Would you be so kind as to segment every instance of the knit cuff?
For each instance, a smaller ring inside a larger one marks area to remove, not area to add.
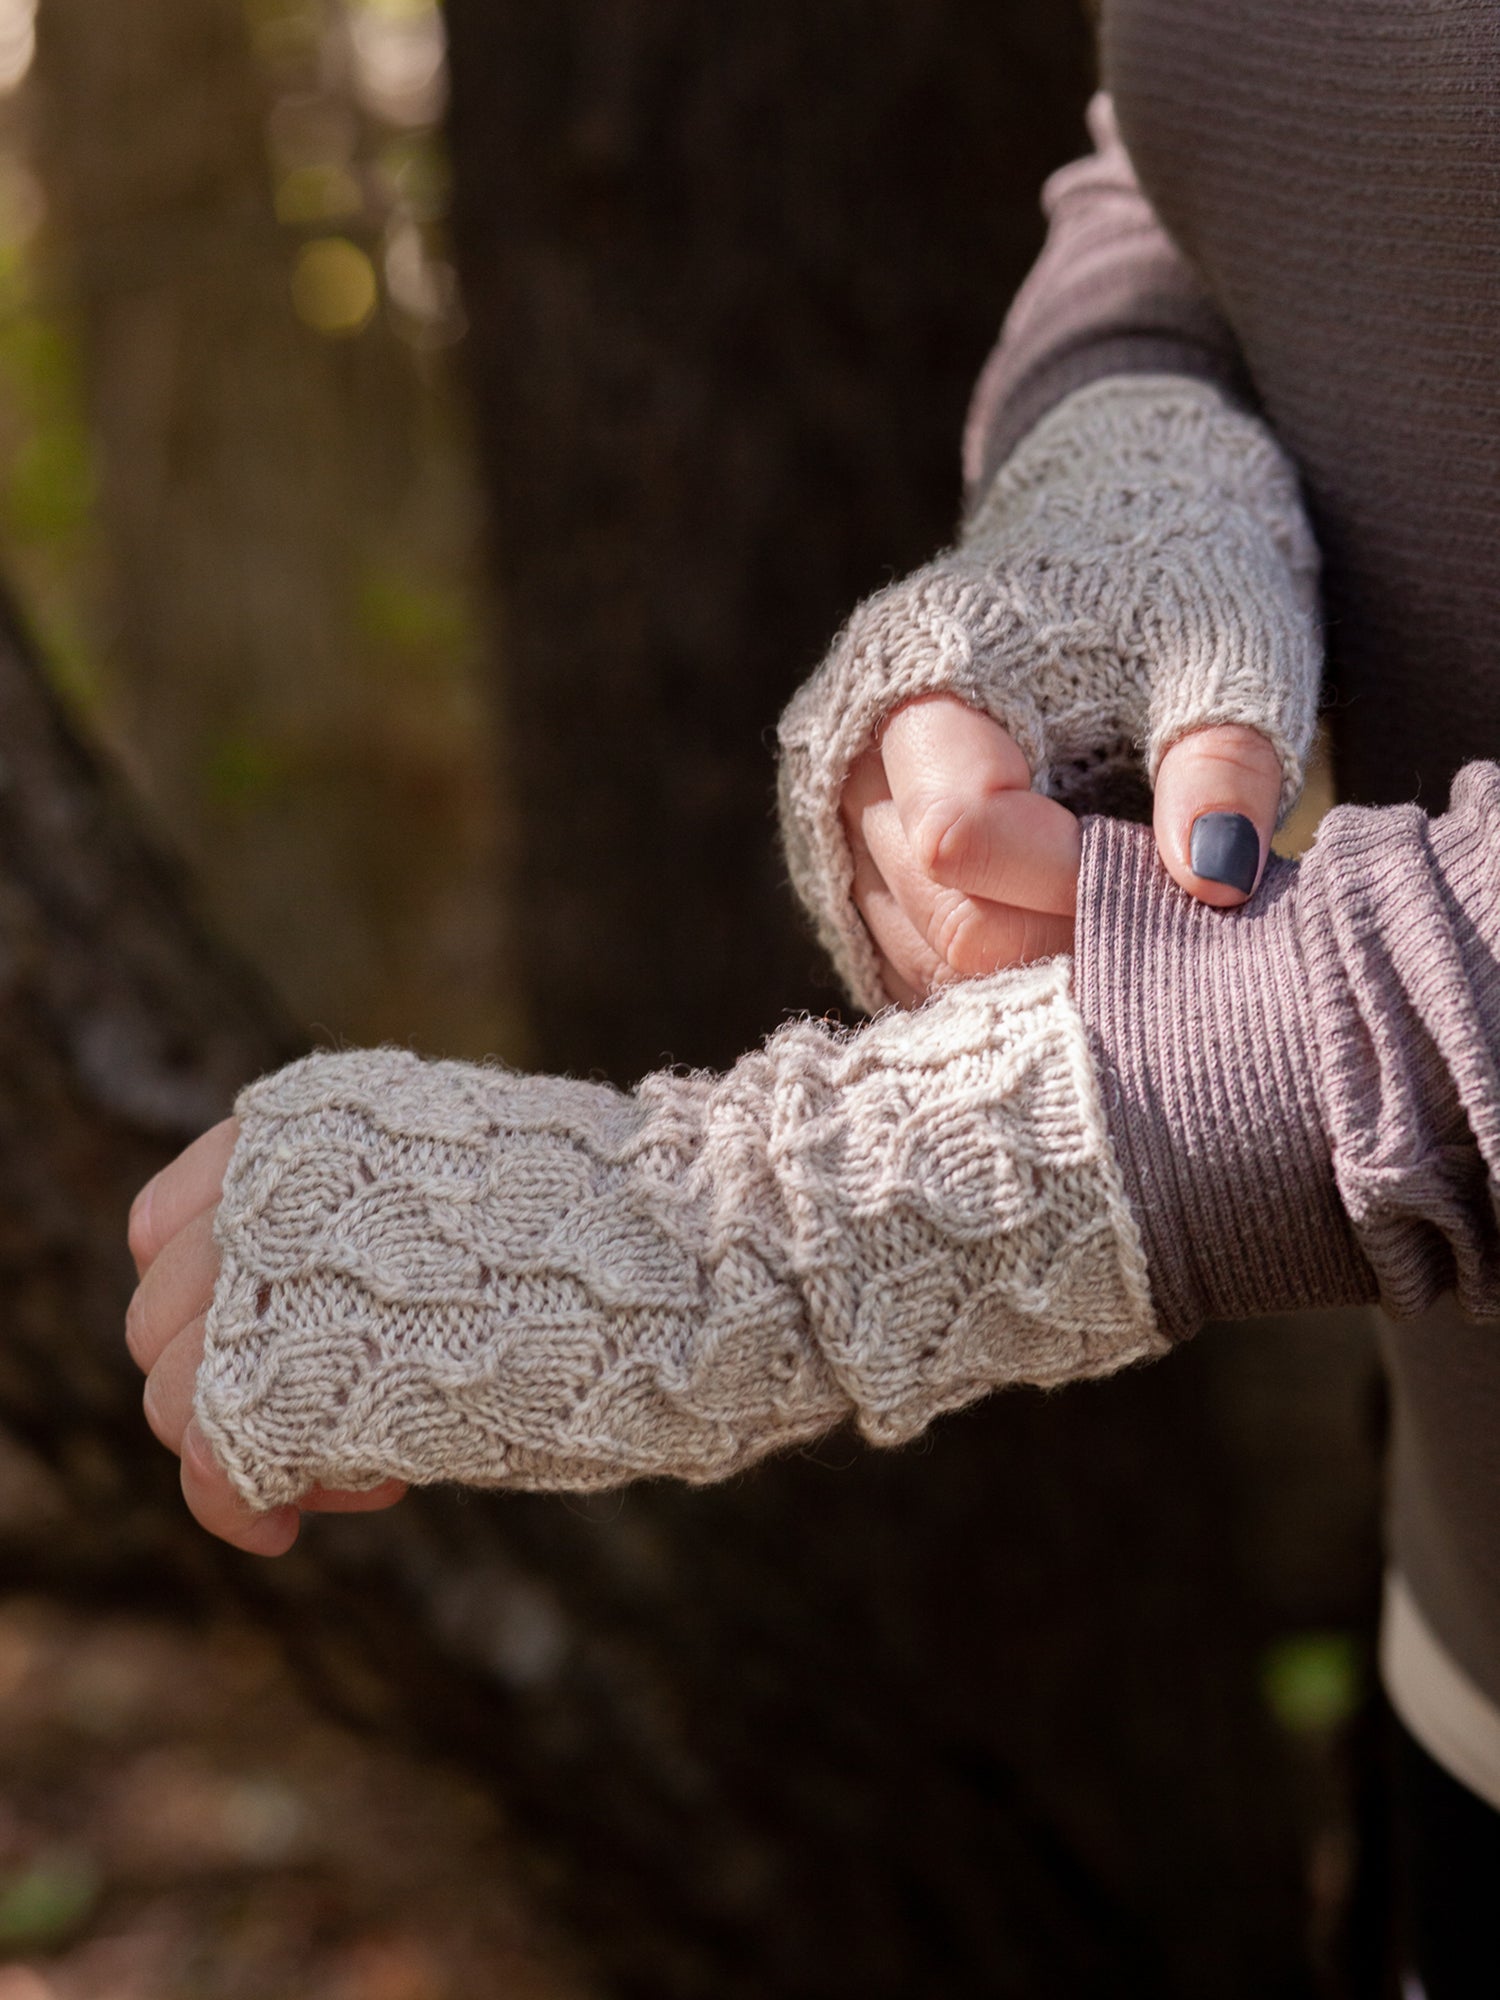
[[[1476,1318],[1500,1317],[1500,1052],[1500,899],[1495,862],[1500,849],[1500,767],[1477,762],[1457,774],[1446,814],[1432,819],[1413,803],[1376,809],[1341,805],[1328,815],[1302,868],[1299,914],[1311,1017],[1320,1057],[1320,1092],[1340,1197],[1378,1281],[1382,1307],[1395,1318],[1422,1312],[1449,1290]]]
[[[1153,1299],[1164,1331],[1180,1341],[1207,1322],[1299,1308],[1360,1303],[1374,1298],[1375,1284],[1339,1195],[1320,1101],[1312,1000],[1298,936],[1299,868],[1274,856],[1252,901],[1229,912],[1208,907],[1182,892],[1162,868],[1151,830],[1092,818],[1085,821],[1076,936],[1076,991],[1096,1059],[1105,1109],[1130,1204],[1141,1223]]]
[[[854,866],[841,811],[843,789],[857,760],[877,742],[881,726],[898,708],[925,695],[948,694],[990,714],[1013,735],[1033,771],[1046,762],[1046,719],[1029,676],[1001,668],[999,661],[1024,661],[1037,643],[1025,605],[997,592],[990,564],[982,557],[957,549],[858,605],[821,668],[795,695],[779,723],[779,796],[781,828],[792,885],[809,914],[844,986],[859,1007],[872,1014],[889,1005],[874,945],[853,901]]]

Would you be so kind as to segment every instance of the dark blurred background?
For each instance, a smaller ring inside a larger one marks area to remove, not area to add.
[[[1381,1993],[1382,1855],[1369,1671],[1379,1407],[1361,1318],[1213,1330],[1168,1365],[1112,1383],[994,1401],[897,1457],[838,1440],[709,1494],[649,1490],[596,1502],[427,1496],[381,1521],[319,1523],[272,1573],[202,1546],[143,1427],[119,1338],[128,1193],[263,1066],[312,1042],[382,1040],[631,1080],[661,1060],[726,1063],[795,1007],[838,1004],[785,893],[770,814],[774,718],[854,602],[952,534],[965,397],[1040,236],[1040,181],[1080,148],[1093,68],[1086,10],[1068,0],[446,0],[0,0],[0,567],[11,595],[0,658],[0,2000],[480,2000],[480,1996],[1264,1996]]]

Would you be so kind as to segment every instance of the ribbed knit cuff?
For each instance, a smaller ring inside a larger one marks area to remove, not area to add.
[[[1105,379],[1135,376],[1170,376],[1204,383],[1217,389],[1232,407],[1248,411],[1251,404],[1224,359],[1206,339],[1150,331],[1081,336],[1050,351],[1020,376],[1004,345],[998,346],[977,385],[966,424],[964,448],[964,516],[966,523],[977,511],[1000,468],[1042,420],[1071,395]]]
[[[1495,1192],[1500,1186],[1500,885],[1495,863],[1500,846],[1500,769],[1474,763],[1455,778],[1447,814],[1431,819],[1413,803],[1383,808],[1340,807],[1328,816],[1302,869],[1299,920],[1320,1060],[1319,1085],[1343,1206],[1377,1276],[1382,1307],[1396,1319],[1424,1311],[1445,1291],[1455,1291],[1464,1309],[1482,1319],[1500,1316],[1500,1235]]]
[[[1163,1330],[1180,1341],[1206,1322],[1280,1310],[1359,1303],[1374,1298],[1375,1284],[1338,1195],[1318,1094],[1311,1003],[1297,932],[1298,869],[1273,858],[1251,903],[1226,913],[1193,901],[1165,874],[1150,830],[1103,819],[1085,820],[1076,934],[1075,991],[1096,1058],[1107,1118],[1130,1202],[1142,1229],[1154,1302]]]

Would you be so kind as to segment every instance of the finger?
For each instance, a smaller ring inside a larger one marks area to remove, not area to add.
[[[877,960],[883,985],[890,998],[906,1009],[911,1009],[921,1005],[925,995],[904,978],[898,970],[884,954],[877,950]]]
[[[881,756],[868,751],[852,768],[840,802],[854,866],[853,899],[875,943],[887,992],[902,1005],[917,1006],[932,990],[955,977],[977,976],[1072,949],[1071,918],[991,905],[933,883],[913,857],[891,797]],[[1013,749],[1024,777],[1025,764],[1012,740],[987,718],[978,717]],[[965,718],[976,719],[976,712],[942,697]],[[937,707],[937,700],[908,705],[909,709]]]
[[[1070,949],[1073,929],[1070,918],[996,903],[935,884],[913,856],[892,800],[866,810],[862,824],[874,863],[907,924],[926,948],[921,967],[923,989],[927,991],[947,977],[974,977]]]
[[[143,1274],[167,1243],[194,1217],[217,1202],[238,1133],[238,1122],[231,1117],[203,1134],[138,1192],[130,1212],[129,1245],[138,1273]]]
[[[358,1513],[381,1510],[391,1507],[404,1497],[409,1488],[405,1482],[393,1479],[365,1491],[333,1490],[315,1487],[299,1498],[298,1505],[302,1512],[328,1513]]]
[[[939,958],[898,901],[874,859],[862,830],[851,844],[854,860],[853,899],[877,949],[884,986],[893,999],[908,1007],[920,1004],[935,977],[944,969]]]
[[[296,1541],[300,1523],[297,1509],[289,1505],[258,1513],[237,1495],[195,1421],[191,1422],[183,1436],[181,1478],[184,1497],[195,1518],[208,1532],[247,1552],[270,1556],[285,1553]]]
[[[962,978],[983,977],[998,971],[1072,951],[1075,928],[1072,919],[963,897],[939,932],[943,958],[952,975]]]
[[[158,1441],[174,1452],[181,1453],[183,1436],[192,1417],[195,1387],[204,1344],[204,1322],[200,1317],[189,1324],[166,1346],[148,1375],[143,1394],[143,1406],[149,1427]]]
[[[999,794],[975,805],[950,797],[923,812],[913,844],[915,856],[935,881],[976,897],[1069,918],[1075,913],[1081,853],[1081,825],[1073,813],[1056,801],[1030,791]]]
[[[1030,790],[1031,773],[1017,742],[994,719],[947,696],[909,703],[892,717],[880,739],[885,776],[916,861],[934,881],[989,900],[1070,916],[1075,908],[1080,845],[1079,822],[1062,805]]]
[[[893,744],[901,758],[914,758],[923,754],[923,746],[928,746],[940,774],[946,763],[971,760],[982,769],[986,781],[996,790],[1024,790],[1030,787],[1032,775],[1023,752],[1012,736],[984,712],[950,694],[921,695],[897,708],[882,727],[879,746],[883,760],[887,760]]]
[[[847,831],[853,832],[857,828],[859,817],[867,805],[890,795],[882,756],[878,747],[872,746],[863,752],[851,766],[841,794],[840,805]]]
[[[940,970],[935,957],[889,887],[872,855],[865,833],[865,818],[876,807],[889,805],[890,794],[879,749],[872,747],[853,764],[839,803],[853,866],[852,899],[873,941],[885,992],[906,1008],[922,1004],[931,976]]]
[[[1173,744],[1160,763],[1155,786],[1154,826],[1161,858],[1174,879],[1191,894],[1214,906],[1232,907],[1247,901],[1263,871],[1279,807],[1283,773],[1279,755],[1262,733],[1242,725],[1220,725],[1192,733]]]
[[[144,1400],[149,1425],[160,1442],[180,1454],[192,1415],[195,1386],[203,1349],[203,1327],[201,1321],[183,1332],[166,1350],[147,1382]],[[323,1513],[360,1513],[384,1510],[397,1503],[409,1490],[405,1482],[390,1478],[371,1490],[355,1491],[314,1486],[296,1502],[299,1511]]]
[[[1014,966],[1024,965],[1073,951],[1074,923],[1071,917],[989,903],[970,898],[947,931],[944,957],[958,977],[980,977]]]
[[[205,1211],[192,1218],[166,1244],[143,1275],[126,1311],[126,1338],[129,1351],[139,1367],[149,1371],[169,1342],[193,1319],[206,1312],[211,1302],[221,1260],[213,1236],[213,1211]]]

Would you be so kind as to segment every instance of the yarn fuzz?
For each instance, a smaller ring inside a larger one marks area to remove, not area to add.
[[[708,1482],[853,1418],[872,1443],[900,1444],[937,1417],[1007,1382],[1046,1384],[1107,1372],[1160,1350],[1138,1231],[1123,1192],[1065,959],[953,987],[915,1014],[892,1013],[854,1033],[809,1019],[788,1025],[725,1075],[657,1073],[632,1091],[378,1050],[314,1055],[250,1086],[236,1106],[242,1127],[215,1224],[222,1260],[197,1387],[196,1416],[239,1493],[258,1509],[293,1501],[312,1485],[364,1489],[386,1479],[580,1491],[653,1475]]]

